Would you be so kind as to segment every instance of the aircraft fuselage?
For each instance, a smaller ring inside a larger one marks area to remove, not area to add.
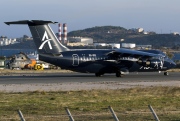
[[[146,72],[157,71],[163,71],[168,69],[171,68],[170,62],[171,60],[167,58],[164,58],[163,61],[163,67],[159,67],[161,66],[158,64],[154,67],[139,65],[137,62],[139,58],[128,57],[120,56],[111,56],[107,55],[108,53],[112,51],[113,50],[100,50],[96,49],[98,50],[77,50],[67,51],[61,52],[61,55],[52,55],[42,54],[38,57],[42,60],[46,62],[51,63],[62,68],[63,69],[68,69],[79,72],[86,73],[96,73],[100,72],[105,73],[114,73],[119,70],[122,69],[126,69],[130,72],[137,72],[135,71],[141,72],[148,71]]]

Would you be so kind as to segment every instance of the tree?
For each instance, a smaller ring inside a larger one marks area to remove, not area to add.
[[[168,50],[167,49],[166,54],[167,56],[172,59],[174,56],[174,54]]]

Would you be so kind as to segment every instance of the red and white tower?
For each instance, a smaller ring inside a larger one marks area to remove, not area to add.
[[[64,39],[63,37],[64,44],[67,44],[67,24],[65,22],[63,25],[63,31]]]
[[[61,34],[62,36],[61,29],[61,24],[59,22],[58,27],[58,38],[61,43],[62,43],[62,39]]]

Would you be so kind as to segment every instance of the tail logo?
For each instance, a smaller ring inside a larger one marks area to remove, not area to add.
[[[42,39],[42,43],[39,48],[40,49],[42,49],[47,42],[48,44],[50,49],[52,49],[52,47],[50,41],[51,40],[53,39],[49,39],[49,38],[46,31],[45,31]]]

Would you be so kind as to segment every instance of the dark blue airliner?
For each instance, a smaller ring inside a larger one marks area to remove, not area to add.
[[[115,73],[116,77],[120,77],[131,72],[141,72],[164,71],[164,75],[168,75],[168,72],[166,70],[173,68],[176,64],[163,53],[161,51],[155,50],[147,50],[149,51],[141,50],[119,49],[111,49],[107,50],[107,49],[102,50],[94,49],[96,50],[91,49],[87,50],[71,50],[66,47],[60,43],[52,30],[49,25],[51,23],[57,23],[57,22],[38,20],[24,20],[22,21],[4,22],[8,25],[13,24],[26,24],[28,25],[34,40],[35,44],[36,44],[39,55],[39,59],[46,62],[60,67],[63,69],[67,69],[78,72],[87,73],[94,73],[97,77],[101,76],[106,73]]]

